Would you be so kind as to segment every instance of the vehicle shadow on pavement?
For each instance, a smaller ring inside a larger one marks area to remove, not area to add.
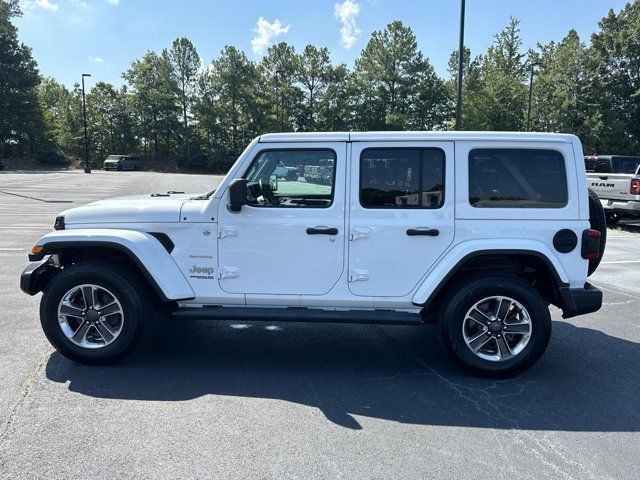
[[[632,224],[631,222],[628,223],[621,223],[611,226],[610,224],[608,227],[610,231],[615,232],[616,230],[620,231],[624,231],[632,233],[640,233],[640,223],[635,219]]]
[[[78,366],[55,352],[46,364],[46,376],[51,381],[68,384],[69,390],[93,397],[150,401],[183,401],[207,395],[223,395],[284,400],[319,408],[331,422],[349,429],[362,429],[357,417],[370,417],[414,424],[459,426],[483,428],[576,431],[640,431],[638,409],[640,394],[640,344],[607,335],[598,330],[578,327],[563,321],[554,321],[554,334],[546,354],[536,366],[517,378],[498,381],[472,377],[457,368],[439,346],[434,327],[380,327],[347,325],[231,323],[233,322],[195,322],[159,324],[136,353],[117,365],[105,367]]]

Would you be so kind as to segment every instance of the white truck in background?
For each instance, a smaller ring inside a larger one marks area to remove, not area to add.
[[[587,172],[587,184],[598,196],[604,209],[608,224],[615,224],[623,218],[640,218],[640,156],[603,155],[585,157],[585,164]]]

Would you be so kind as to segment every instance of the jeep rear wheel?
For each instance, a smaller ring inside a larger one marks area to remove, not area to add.
[[[142,284],[132,272],[115,264],[104,262],[88,262],[67,267],[60,273],[52,278],[44,292],[41,302],[40,311],[41,323],[46,336],[53,346],[66,357],[79,363],[96,364],[111,363],[120,359],[132,351],[140,339],[144,326],[150,319],[152,312],[150,299]]]
[[[467,283],[459,284],[445,300],[439,316],[442,342],[447,351],[459,365],[475,374],[494,377],[506,377],[518,374],[530,367],[542,356],[548,344],[551,331],[551,321],[546,302],[532,285],[516,277],[498,275],[478,278]]]

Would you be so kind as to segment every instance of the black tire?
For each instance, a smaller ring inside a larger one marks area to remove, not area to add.
[[[609,213],[605,213],[606,221],[607,225],[616,225],[621,219],[622,218],[619,213],[615,212],[616,211],[612,211]]]
[[[443,301],[438,316],[441,340],[445,349],[462,368],[476,375],[497,378],[511,377],[520,373],[534,365],[546,350],[551,334],[551,319],[547,303],[532,285],[516,277],[505,275],[482,276],[457,284]],[[529,314],[531,326],[531,334],[528,342],[521,352],[510,358],[498,361],[487,360],[476,355],[466,343],[463,334],[463,325],[467,312],[478,302],[491,296],[503,296],[512,298],[525,307]]]
[[[298,180],[298,176],[295,172],[291,171],[287,174],[286,178],[287,180],[292,181],[296,181]]]
[[[589,219],[591,228],[600,232],[600,256],[596,259],[589,260],[588,272],[588,276],[594,273],[603,257],[605,249],[607,236],[607,223],[604,209],[595,191],[588,189],[589,211]]]
[[[152,317],[152,302],[148,290],[135,273],[114,263],[103,261],[93,261],[66,267],[63,271],[52,278],[44,291],[40,305],[40,319],[45,335],[58,352],[76,362],[84,364],[106,364],[113,363],[123,358],[133,350],[139,341],[145,327]],[[122,307],[124,320],[122,324],[122,330],[112,343],[102,347],[93,349],[85,348],[74,343],[64,334],[58,321],[58,306],[64,295],[76,285],[93,284],[104,288],[113,293]]]

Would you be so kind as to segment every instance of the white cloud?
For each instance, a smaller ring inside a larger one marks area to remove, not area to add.
[[[277,37],[286,33],[290,30],[290,25],[284,25],[277,19],[272,23],[270,23],[262,17],[257,20],[257,24],[253,31],[255,32],[255,36],[251,41],[253,52],[260,55],[264,53],[270,44],[272,44]]]
[[[101,57],[97,56],[91,56],[91,54],[88,58],[91,62],[98,63],[104,63],[105,60]]]
[[[336,3],[334,6],[334,16],[341,22],[342,26],[340,30],[341,38],[341,42],[344,47],[348,49],[352,48],[356,43],[361,35],[361,31],[356,24],[356,19],[360,12],[360,7],[359,3],[351,0],[346,0],[342,3]]]
[[[48,0],[22,0],[20,4],[21,8],[26,12],[28,12],[38,8],[51,11],[58,11],[59,5]]]
[[[111,5],[115,5],[114,6],[119,4],[119,0],[103,0],[107,3]]]

